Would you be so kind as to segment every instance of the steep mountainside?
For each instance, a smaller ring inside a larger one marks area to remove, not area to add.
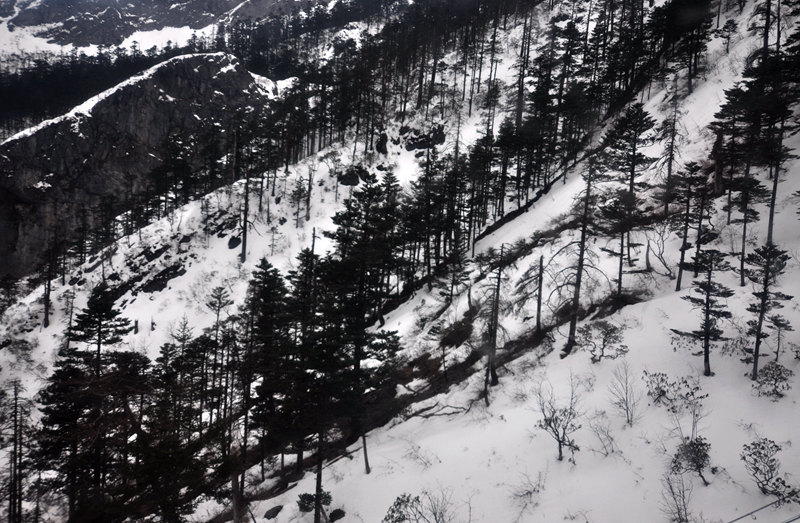
[[[236,114],[251,115],[276,94],[274,88],[258,82],[231,56],[220,53],[182,56],[166,61],[116,87],[97,95],[69,113],[12,136],[0,145],[0,243],[7,254],[2,270],[3,274],[22,275],[43,261],[43,254],[53,242],[68,238],[84,219],[90,225],[98,220],[92,211],[106,198],[113,195],[117,212],[125,210],[154,183],[151,177],[152,169],[163,164],[166,139],[179,141],[230,128]]]

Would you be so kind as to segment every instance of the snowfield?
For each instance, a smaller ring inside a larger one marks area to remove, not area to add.
[[[740,458],[743,445],[765,436],[783,447],[777,457],[789,483],[800,487],[800,425],[800,330],[784,333],[780,362],[796,373],[785,396],[776,401],[755,394],[738,343],[751,315],[746,309],[755,288],[738,284],[738,275],[731,272],[717,278],[736,292],[726,302],[734,317],[723,326],[727,340],[711,351],[712,377],[704,377],[701,348],[678,340],[673,330],[697,330],[701,316],[682,298],[691,293],[691,273],[685,274],[681,292],[654,258],[653,271],[626,275],[626,287],[641,294],[642,299],[602,319],[620,327],[627,352],[594,363],[585,349],[560,358],[567,334],[565,326],[553,329],[549,342],[527,348],[500,368],[500,384],[490,390],[488,407],[481,397],[485,359],[476,364],[473,376],[398,414],[389,424],[367,433],[371,474],[365,474],[360,442],[348,448],[348,454],[325,463],[322,483],[334,499],[329,509],[342,508],[347,522],[379,523],[397,497],[406,493],[443,508],[453,522],[667,522],[664,479],[676,450],[688,434],[701,434],[710,444],[710,464],[704,471],[707,487],[697,473],[687,472],[689,510],[695,521],[728,523],[775,500],[759,491]],[[294,267],[296,254],[316,237],[316,252],[325,253],[332,245],[320,232],[333,229],[332,218],[351,188],[338,187],[330,169],[335,158],[346,164],[354,159],[352,141],[333,151],[325,150],[277,174],[276,195],[268,187],[259,213],[257,194],[251,193],[252,226],[249,233],[247,261],[239,262],[239,248],[228,246],[237,232],[244,190],[242,181],[218,190],[111,246],[105,273],[117,273],[123,281],[144,274],[142,282],[117,302],[126,317],[138,324],[138,333],[129,335],[124,345],[154,358],[182,317],[190,318],[195,336],[214,321],[204,304],[210,289],[222,285],[241,304],[249,275],[262,256],[284,273]],[[1,317],[0,335],[28,341],[34,350],[24,359],[6,350],[0,352],[3,378],[21,376],[31,396],[43,385],[52,367],[66,321],[61,305],[69,288],[76,291],[75,307],[80,308],[102,275],[98,256],[72,272],[76,286],[53,284],[55,309],[49,329],[41,327],[41,287],[31,289]],[[749,1],[727,54],[720,38],[712,39],[708,52],[709,70],[680,105],[682,135],[680,165],[708,160],[714,137],[708,128],[724,99],[724,91],[740,80],[745,58],[758,41],[745,30],[753,5]],[[387,316],[384,329],[399,331],[407,358],[441,351],[430,327],[460,320],[468,308],[465,291],[437,317],[430,317],[444,305],[437,291],[424,288]],[[477,241],[475,255],[485,254],[551,229],[583,188],[579,162],[525,213]],[[800,230],[795,193],[800,189],[800,159],[788,162],[777,205],[775,241],[792,255],[779,286],[784,293],[800,297]],[[576,238],[577,231],[568,231],[555,240],[540,244],[503,271],[502,299],[510,304],[523,273],[543,256],[551,273],[571,262],[575,254],[564,246]],[[543,418],[538,401],[551,393],[560,406],[573,393],[578,399],[574,450],[558,461],[556,442],[537,425]],[[684,378],[700,387],[703,397],[693,416],[687,408],[674,413],[647,394],[646,373],[664,372],[673,381]],[[298,511],[297,496],[314,490],[314,472],[310,471],[282,494],[250,503],[253,521],[264,522],[267,510],[282,505],[275,522],[308,522],[314,517]],[[403,146],[397,121],[387,129],[389,154],[370,163],[390,166],[406,188],[419,172],[418,158]],[[532,330],[535,302],[501,312],[502,343],[520,339]],[[297,226],[288,195],[296,178],[314,175],[310,219]],[[626,368],[638,403],[632,426],[614,404],[611,389]],[[672,83],[668,78],[645,89],[639,98],[659,123],[669,111],[665,101]],[[719,238],[709,247],[735,252],[739,225],[726,225],[719,200],[713,222]],[[800,515],[800,505],[790,503],[762,509],[741,521],[783,522]],[[516,28],[505,33],[498,78],[513,86]],[[598,303],[611,292],[611,281],[595,274],[582,298],[583,304]],[[461,122],[461,147],[472,144],[482,134],[482,120],[476,111]],[[177,263],[184,271],[153,292],[140,290],[152,276]],[[223,503],[208,499],[199,504],[192,521],[206,521],[227,509]],[[262,483],[258,465],[249,472],[248,491],[257,497],[278,483],[271,477]],[[673,270],[678,263],[680,239],[671,233],[663,238],[666,261]],[[598,250],[615,239],[597,238],[598,266],[613,275],[616,261]],[[795,297],[781,312],[793,325],[800,326],[800,303]],[[489,282],[474,268],[471,298],[479,300]],[[465,345],[447,350],[448,362],[463,361],[474,348]],[[60,119],[91,114],[91,106],[108,91],[78,107]],[[444,151],[453,150],[456,122],[446,121]],[[760,239],[766,238],[766,205],[760,205],[761,219],[754,227]],[[773,335],[762,349],[763,364],[776,358]],[[253,75],[263,89],[282,91],[286,85]],[[633,240],[656,245],[658,235],[639,231]],[[552,325],[556,312],[545,305],[543,324]],[[645,269],[645,249],[638,247],[636,269]],[[203,213],[213,215],[211,233],[203,232]],[[655,164],[647,175],[653,183],[663,176]],[[155,260],[143,262],[145,252],[165,249]],[[424,390],[431,385],[421,380],[409,384],[411,390]],[[800,151],[800,135],[794,135],[785,144]],[[658,157],[664,144],[659,142],[645,153]],[[355,38],[363,27],[344,30]],[[555,288],[545,279],[545,297]],[[475,333],[483,331],[482,320],[476,320]],[[8,140],[37,131],[33,127]],[[275,459],[269,469],[281,467]]]

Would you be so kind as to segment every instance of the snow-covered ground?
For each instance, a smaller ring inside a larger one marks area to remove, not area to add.
[[[732,348],[749,315],[752,287],[739,287],[735,274],[720,275],[720,280],[737,292],[727,303],[734,316],[724,327],[730,343],[717,347],[710,357],[715,376],[704,378],[697,348],[674,343],[672,329],[697,329],[701,318],[682,297],[691,292],[690,277],[678,293],[669,277],[653,274],[627,276],[626,286],[647,292],[647,300],[627,307],[605,319],[622,328],[627,354],[593,364],[584,350],[559,359],[566,332],[556,329],[551,347],[533,347],[500,370],[500,385],[491,390],[489,407],[477,398],[484,385],[482,372],[395,417],[392,423],[368,433],[371,474],[366,476],[359,444],[350,448],[351,455],[325,465],[323,487],[332,493],[333,507],[346,510],[345,521],[379,523],[396,497],[404,492],[447,505],[454,522],[570,521],[631,522],[665,521],[662,478],[691,423],[686,412],[676,416],[645,395],[644,371],[666,373],[673,381],[686,376],[699,384],[704,395],[697,431],[711,443],[707,487],[697,475],[685,475],[691,486],[689,509],[697,521],[728,522],[773,500],[759,492],[739,457],[744,443],[768,436],[784,448],[778,456],[790,483],[800,486],[800,451],[793,438],[800,434],[800,384],[795,376],[792,389],[777,402],[754,394],[741,353]],[[278,174],[276,196],[283,196],[279,205],[267,189],[263,210],[258,214],[256,195],[250,204],[254,214],[246,262],[238,261],[239,247],[229,248],[229,240],[236,235],[243,184],[221,189],[118,242],[106,271],[118,272],[124,280],[135,274],[153,274],[178,262],[186,272],[170,280],[163,291],[128,293],[117,302],[140,329],[124,343],[153,357],[183,316],[189,317],[197,335],[212,319],[204,304],[209,290],[222,284],[240,304],[252,269],[263,255],[285,273],[317,230],[317,252],[325,252],[331,245],[319,232],[332,229],[331,219],[350,189],[340,186],[337,201],[330,151],[323,151]],[[745,57],[756,43],[740,23],[729,54],[724,53],[720,38],[712,41],[708,54],[709,69],[692,94],[681,101],[683,140],[680,163],[707,159],[713,138],[707,129],[727,90],[740,78]],[[49,328],[41,328],[41,288],[35,288],[5,314],[0,328],[35,345],[27,363],[2,352],[3,375],[24,375],[30,394],[39,388],[50,371],[66,320],[58,305]],[[547,230],[582,189],[579,164],[524,214],[477,242],[477,255]],[[800,229],[791,195],[800,189],[800,161],[793,160],[780,187],[775,240],[792,254],[781,289],[790,295],[800,296]],[[574,387],[581,416],[574,437],[580,450],[558,462],[555,442],[536,424],[541,420],[536,393],[550,388],[561,402]],[[439,295],[423,290],[386,317],[386,329],[399,330],[408,357],[440,349],[418,317],[443,306]],[[503,299],[512,300],[514,288],[525,270],[542,256],[556,268],[569,263],[569,252],[557,253],[575,234],[568,232],[556,240],[537,247],[504,273]],[[284,505],[275,522],[310,521],[295,505],[299,493],[314,492],[313,475],[309,472],[294,487],[276,498],[254,502],[250,507],[258,522],[271,507]],[[640,397],[637,420],[630,427],[612,404],[609,389],[620,366],[627,364]],[[296,178],[306,176],[314,172],[311,216],[297,227],[287,196]],[[414,153],[392,143],[400,126],[392,124],[387,159],[404,186],[416,177],[419,167]],[[518,338],[528,330],[535,303],[502,315],[502,342]],[[78,279],[76,307],[83,307],[90,288],[101,279],[97,258],[74,271]],[[640,96],[649,112],[659,121],[664,118],[667,81]],[[506,33],[498,76],[509,84],[513,82],[513,40],[516,29]],[[783,522],[800,512],[797,504],[762,510],[750,520]],[[719,212],[713,221],[719,235],[716,246],[726,252],[738,226],[726,226]],[[482,123],[478,114],[462,123],[461,141],[468,145],[479,136]],[[465,294],[458,296],[440,318],[449,323],[459,320],[467,309]],[[200,522],[224,509],[219,502],[203,501],[193,518]],[[600,279],[584,299],[584,304],[609,294],[609,283]],[[673,234],[665,242],[667,262],[676,267],[679,239]],[[220,230],[205,236],[201,221],[208,208]],[[800,363],[788,349],[779,360],[800,376]],[[796,325],[800,322],[800,310],[794,301],[781,312]],[[352,142],[332,153],[345,163],[351,162]],[[146,264],[141,253],[166,245],[167,251]],[[447,353],[454,360],[463,359],[471,349],[462,346]],[[452,148],[455,122],[445,122],[449,140],[442,149]],[[615,261],[600,254],[599,265],[612,273]],[[775,357],[772,337],[764,350],[764,363]],[[59,304],[67,287],[54,287],[54,303]],[[258,485],[254,469],[252,491],[266,489],[273,480]],[[763,208],[758,237],[765,238],[766,212]],[[784,345],[800,343],[797,332],[789,332]],[[655,144],[647,153],[658,157],[663,144]],[[751,1],[739,20],[747,20],[753,8]],[[553,314],[546,306],[543,323],[551,323]],[[786,144],[800,149],[800,135]],[[545,297],[554,285],[545,279]],[[595,248],[612,240],[599,238]],[[660,177],[653,167],[651,180]]]
[[[800,485],[800,453],[793,439],[800,431],[798,384],[778,402],[756,395],[735,345],[750,314],[745,310],[754,290],[750,285],[740,288],[735,274],[724,274],[719,279],[737,292],[727,303],[734,316],[724,327],[729,340],[712,352],[713,377],[704,377],[698,348],[674,342],[672,329],[698,329],[701,317],[681,298],[692,291],[688,281],[681,292],[674,292],[674,281],[662,276],[628,276],[627,286],[648,292],[648,300],[625,308],[606,319],[623,329],[627,355],[593,364],[587,351],[564,358],[539,346],[502,368],[500,385],[492,390],[489,408],[478,399],[484,383],[481,371],[442,394],[420,404],[368,435],[372,473],[366,475],[359,443],[350,448],[351,457],[327,464],[323,476],[324,488],[332,493],[332,508],[343,508],[347,521],[379,522],[398,495],[406,493],[450,508],[451,521],[576,521],[623,522],[666,521],[663,477],[683,436],[691,433],[691,415],[674,415],[645,395],[644,371],[666,373],[672,381],[686,377],[699,385],[705,395],[695,431],[711,444],[706,487],[698,475],[687,474],[691,492],[688,506],[694,521],[730,521],[775,500],[760,493],[740,458],[743,445],[763,436],[772,439],[784,449],[777,456],[790,484]],[[707,159],[713,138],[707,128],[724,97],[723,91],[739,80],[745,57],[756,43],[741,32],[734,37],[730,53],[724,53],[720,39],[709,47],[709,71],[693,92],[681,102],[681,163]],[[532,236],[560,215],[582,187],[578,167],[528,212],[478,242],[477,253]],[[580,427],[574,437],[581,450],[558,462],[555,441],[536,425],[542,419],[536,392],[552,386],[557,398],[564,403],[574,382],[579,397]],[[787,165],[786,181],[781,184],[776,221],[776,241],[793,254],[781,290],[796,297],[800,291],[800,234],[792,194],[800,188],[800,162]],[[422,292],[388,316],[386,328],[399,330],[411,355],[438,348],[416,324],[420,313],[440,307],[439,297]],[[609,389],[622,365],[627,365],[640,398],[638,418],[631,427],[613,405]],[[314,491],[313,474],[309,474],[282,496],[253,504],[253,514],[260,518],[269,508],[284,505],[276,521],[309,521],[296,507],[297,494]],[[569,240],[569,236],[535,250],[508,271],[503,293],[509,301],[521,273],[542,255],[547,259]],[[533,303],[525,310],[501,317],[506,339],[514,339],[530,327],[520,318],[533,315]],[[800,512],[796,503],[757,511],[748,520],[786,521]],[[666,87],[654,87],[642,100],[656,120],[665,118]],[[728,252],[727,238],[739,230],[725,224],[719,212],[712,221],[721,238],[715,246]],[[460,319],[467,307],[463,295],[442,316],[450,322]],[[665,244],[668,263],[677,266],[679,238],[671,235]],[[791,351],[784,351],[780,361],[800,375],[800,366]],[[798,304],[792,301],[783,312],[795,324],[800,318]],[[200,519],[219,510],[210,502],[197,511]],[[553,344],[556,349],[564,345],[566,332],[557,329]],[[774,339],[768,339],[764,362],[774,359]],[[599,283],[593,298],[609,293],[607,284]],[[799,336],[791,332],[782,342],[797,345]],[[614,260],[601,258],[599,263],[611,273]],[[765,238],[765,219],[758,223],[758,238]],[[663,144],[657,144],[647,152],[657,157]],[[467,354],[463,348],[447,356],[457,359]],[[568,261],[563,256],[550,262],[559,267]],[[796,149],[800,144],[796,136],[788,145]],[[741,19],[749,17],[750,4]],[[654,167],[651,179],[659,179]]]

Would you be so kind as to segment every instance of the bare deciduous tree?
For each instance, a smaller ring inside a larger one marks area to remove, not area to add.
[[[562,462],[564,447],[574,453],[580,449],[571,436],[582,427],[578,420],[582,414],[579,410],[580,396],[578,390],[578,384],[575,378],[571,376],[569,396],[564,403],[557,401],[552,385],[548,382],[540,383],[536,390],[537,405],[543,418],[537,422],[537,427],[545,431],[556,441],[558,449],[558,460]]]

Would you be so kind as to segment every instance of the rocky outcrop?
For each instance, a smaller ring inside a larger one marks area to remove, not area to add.
[[[162,163],[160,156],[163,145],[168,136],[185,137],[200,136],[210,127],[228,128],[237,110],[264,104],[273,93],[266,88],[264,79],[255,79],[233,56],[218,53],[180,56],[162,63],[89,100],[69,113],[17,134],[0,144],[0,251],[6,255],[0,265],[0,274],[24,275],[41,263],[43,254],[55,236],[62,240],[73,234],[81,216],[97,206],[104,196],[115,195],[119,201],[144,192],[148,175]]]

